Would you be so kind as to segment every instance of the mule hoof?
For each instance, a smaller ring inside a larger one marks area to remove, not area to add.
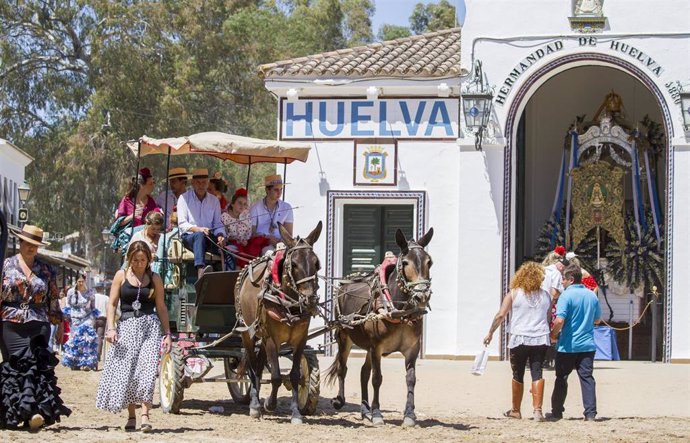
[[[260,419],[262,415],[261,410],[259,409],[254,408],[250,408],[250,417],[254,419]]]
[[[277,400],[272,402],[270,400],[266,400],[268,401],[265,401],[263,406],[265,411],[269,413],[271,413],[275,412],[277,405]]]
[[[414,418],[407,416],[405,416],[402,423],[402,427],[412,427],[416,426],[416,422]]]
[[[294,415],[291,419],[291,424],[294,425],[299,425],[303,424],[303,418],[301,417],[294,417]]]
[[[382,416],[373,416],[371,421],[374,426],[381,426],[386,425]]]
[[[340,398],[336,397],[336,398],[331,399],[331,405],[332,405],[334,409],[339,410],[343,407],[345,402]]]

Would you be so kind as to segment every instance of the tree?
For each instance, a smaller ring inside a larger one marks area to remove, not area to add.
[[[408,27],[395,25],[384,24],[380,27],[378,35],[378,39],[382,41],[388,41],[411,36],[412,34]]]
[[[452,28],[456,26],[456,14],[455,7],[446,0],[440,0],[438,4],[427,4],[419,3],[416,5],[410,18],[410,27],[413,32],[418,35],[424,33],[437,31]]]
[[[342,4],[342,8],[344,16],[344,26],[345,30],[344,35],[347,41],[347,46],[351,47],[369,44],[373,41],[373,36],[371,18],[375,11],[375,6],[371,0],[343,0]]]

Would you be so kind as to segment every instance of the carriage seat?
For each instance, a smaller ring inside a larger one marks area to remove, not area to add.
[[[397,257],[390,251],[386,251],[384,259],[380,266],[378,268],[378,273],[380,282],[384,288],[387,285],[387,281],[389,277],[394,270],[397,263]]]
[[[173,263],[178,263],[183,262],[194,261],[194,256],[193,252],[184,247],[184,246],[178,236],[170,241],[170,246],[168,250],[168,260]],[[220,261],[220,256],[206,251],[205,260],[208,263]]]

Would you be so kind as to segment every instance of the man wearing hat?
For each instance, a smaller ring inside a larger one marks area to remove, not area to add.
[[[292,236],[294,219],[293,214],[293,210],[290,204],[281,200],[284,183],[280,174],[265,176],[264,181],[266,196],[262,200],[253,204],[250,209],[250,218],[253,224],[252,231],[253,237],[264,237],[267,241],[268,245],[263,248],[262,254],[269,250],[274,249],[276,244],[281,241],[281,236],[277,225],[281,223]]]
[[[223,246],[225,241],[225,228],[220,219],[220,204],[218,198],[207,192],[209,181],[208,169],[203,168],[194,170],[192,176],[192,188],[180,195],[177,205],[178,226],[182,235],[183,245],[194,253],[194,263],[198,271],[198,277],[202,277],[205,267],[205,255],[207,251],[218,253],[217,243]],[[229,254],[225,254],[227,268],[234,269],[234,264]]]
[[[189,177],[186,168],[180,167],[169,169],[168,179],[169,185],[167,192],[165,191],[161,192],[155,199],[157,204],[165,213],[165,219],[169,221],[174,208],[180,195],[187,191],[187,181]]]

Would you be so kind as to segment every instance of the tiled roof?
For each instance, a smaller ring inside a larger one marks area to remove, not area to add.
[[[259,68],[262,78],[319,78],[323,77],[358,78],[394,77],[403,78],[419,78],[444,77],[460,75],[460,27],[446,30],[345,49],[262,65]]]

